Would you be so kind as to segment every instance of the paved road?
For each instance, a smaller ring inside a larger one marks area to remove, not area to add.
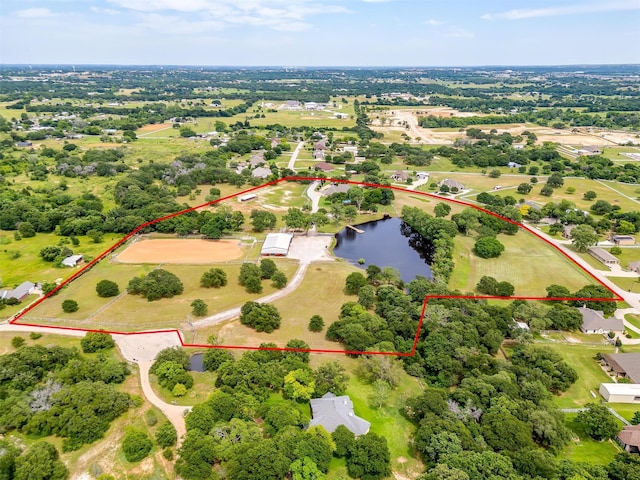
[[[303,279],[309,264],[307,263],[301,263],[290,282],[282,289],[269,295],[260,298],[255,302],[262,303],[269,303],[286,296],[293,292],[301,283]],[[200,327],[219,323],[223,321],[239,317],[241,312],[241,307],[237,307],[227,310],[194,322],[191,324],[196,327]]]
[[[316,190],[321,182],[318,181],[313,181],[305,191],[305,195],[311,200],[312,204],[312,208],[311,213],[317,212],[319,208],[319,203],[322,196],[320,192]]]
[[[304,145],[304,141],[300,141],[297,146],[293,152],[288,164],[288,168],[291,170],[295,170],[295,163],[300,152]]]

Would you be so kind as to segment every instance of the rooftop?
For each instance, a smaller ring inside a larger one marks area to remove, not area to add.
[[[370,426],[369,422],[355,415],[354,410],[353,403],[348,396],[342,396],[338,397],[329,392],[321,398],[310,400],[313,418],[308,426],[321,425],[330,433],[336,430],[338,426],[343,425],[356,435],[361,435],[366,434],[369,430]]]
[[[630,445],[640,447],[640,425],[632,425],[630,426],[625,426],[622,431],[618,435],[618,439],[626,445]]]
[[[615,373],[624,373],[632,382],[636,384],[640,383],[640,353],[620,353],[616,354],[604,354],[603,358]]]
[[[583,306],[583,307],[578,308],[583,318],[582,330],[603,330],[624,331],[624,320],[613,317],[608,319],[604,317],[602,312],[590,309]]]

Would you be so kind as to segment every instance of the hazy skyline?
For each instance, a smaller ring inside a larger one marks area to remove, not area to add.
[[[525,65],[640,63],[640,0],[581,1],[571,0],[416,1],[401,0],[2,0],[0,7],[0,63],[43,64],[128,64],[334,66]]]

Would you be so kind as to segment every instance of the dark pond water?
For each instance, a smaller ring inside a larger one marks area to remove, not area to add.
[[[400,271],[403,281],[409,282],[419,275],[429,278],[432,277],[429,265],[433,257],[434,251],[432,243],[425,239],[411,227],[398,218],[388,218],[355,226],[366,233],[360,234],[347,227],[336,235],[337,243],[334,249],[335,255],[346,259],[355,265],[364,268],[373,264],[383,268],[387,266],[393,267]],[[366,261],[362,266],[356,263],[361,257]]]
[[[204,372],[205,370],[203,363],[203,353],[196,353],[191,356],[188,370],[191,371],[200,372]]]

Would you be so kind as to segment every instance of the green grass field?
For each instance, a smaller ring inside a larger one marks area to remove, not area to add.
[[[39,233],[34,237],[15,241],[12,231],[0,231],[0,280],[4,286],[13,286],[26,281],[36,282],[53,281],[59,278],[66,278],[76,272],[81,266],[74,268],[56,268],[53,263],[46,262],[40,258],[39,253],[42,248],[52,245],[57,245],[63,237],[56,236],[55,234]],[[74,253],[82,254],[86,257],[92,258],[98,255],[122,237],[120,235],[112,234],[106,234],[102,243],[95,244],[86,236],[79,236],[80,246],[74,247],[70,244],[66,246],[72,249]],[[17,252],[21,255],[16,259],[12,261],[10,253]]]
[[[345,262],[324,262],[310,265],[301,284],[294,292],[272,303],[278,310],[282,317],[281,327],[272,333],[259,333],[248,327],[241,325],[238,319],[224,322],[207,329],[208,334],[216,334],[222,344],[255,346],[265,342],[271,342],[284,347],[290,339],[301,339],[307,342],[311,348],[343,350],[343,345],[325,339],[326,328],[338,319],[341,306],[346,302],[358,300],[355,296],[346,296],[343,291],[347,275],[358,269]],[[314,333],[308,330],[309,319],[316,314],[322,315],[326,326],[322,332]],[[199,333],[199,339],[204,335]]]
[[[497,238],[505,245],[505,251],[500,257],[492,259],[483,259],[472,254],[475,238],[458,236],[455,238],[454,259],[455,267],[448,286],[466,293],[472,291],[482,276],[492,276],[499,281],[508,281],[514,285],[516,295],[545,296],[547,286],[558,281],[572,292],[588,284],[594,284],[593,280],[577,267],[567,258],[528,232],[521,231],[514,236],[502,235]]]
[[[565,423],[580,440],[567,446],[559,458],[567,458],[576,462],[585,462],[602,465],[610,463],[614,456],[623,450],[612,440],[600,441],[594,440],[587,435],[582,425],[576,422],[577,414],[565,414]]]

